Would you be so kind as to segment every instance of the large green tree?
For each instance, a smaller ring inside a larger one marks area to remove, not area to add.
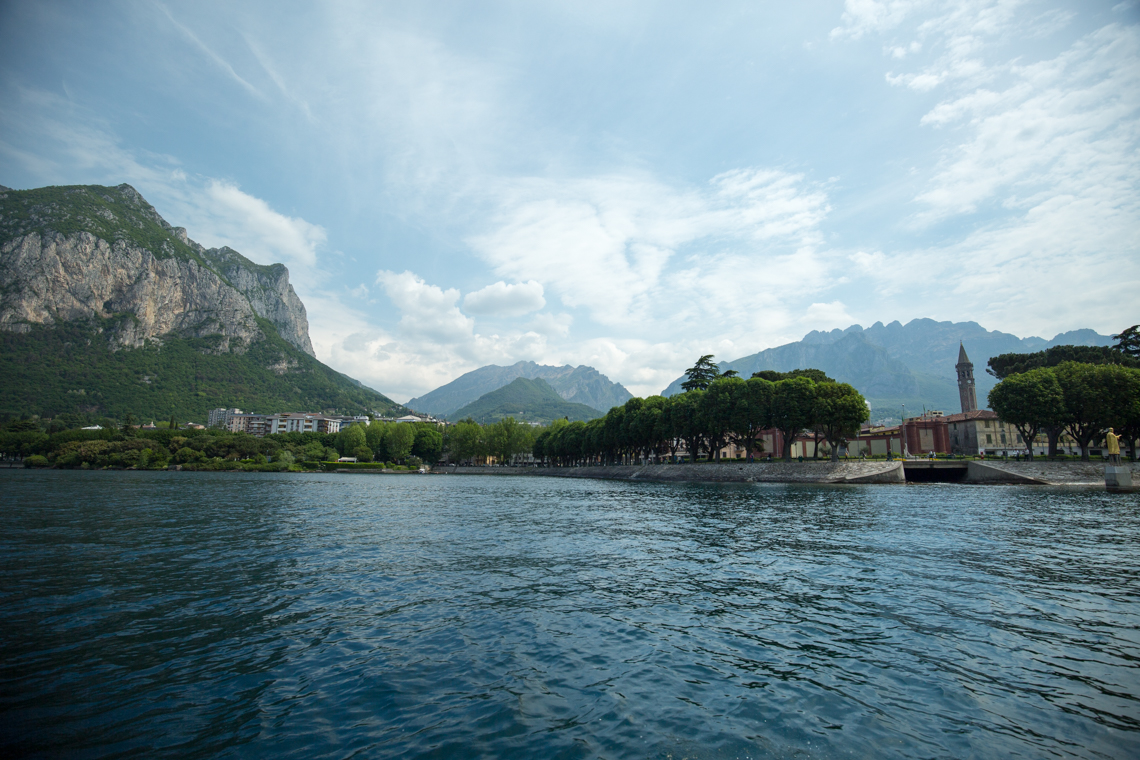
[[[836,381],[821,370],[810,368],[806,369],[797,369],[786,372],[781,372],[773,370],[763,370],[752,373],[751,377],[765,379],[773,383],[781,380],[799,377],[806,377],[817,383],[832,383]]]
[[[779,381],[775,385],[772,412],[772,425],[781,432],[784,444],[783,459],[787,462],[791,462],[794,439],[801,431],[812,426],[814,422],[816,391],[816,384],[810,379],[802,376]]]
[[[700,413],[701,401],[704,394],[703,390],[693,390],[670,397],[666,412],[668,416],[668,429],[672,435],[684,441],[689,457],[689,462],[696,462],[704,439],[703,429],[701,425]]]
[[[433,424],[417,424],[411,454],[430,464],[434,464],[439,461],[443,448],[443,437],[441,433]]]
[[[1117,335],[1112,336],[1116,342],[1113,348],[1117,351],[1128,356],[1135,358],[1140,358],[1140,325],[1133,325]]]
[[[459,463],[485,454],[482,426],[468,418],[448,427],[446,437],[446,445],[451,461]]]
[[[698,390],[706,390],[712,382],[719,378],[737,377],[738,373],[734,369],[721,373],[718,366],[713,359],[713,355],[704,355],[697,360],[693,366],[685,371],[687,378],[682,384],[683,391]]]
[[[411,423],[393,423],[387,427],[384,442],[388,454],[395,462],[403,462],[410,454],[415,441],[415,426]]]
[[[988,361],[987,373],[1001,380],[1012,375],[1043,367],[1055,367],[1066,362],[1074,362],[1086,364],[1116,364],[1132,367],[1140,366],[1140,360],[1109,347],[1063,345],[1032,353],[1009,353],[991,357]]]
[[[745,381],[737,377],[721,377],[712,382],[703,396],[700,408],[700,423],[708,440],[710,460],[715,459],[719,460],[722,448],[728,439],[734,435],[732,430],[735,404]]]
[[[763,444],[757,440],[762,430],[772,427],[772,404],[775,392],[775,384],[768,380],[754,376],[736,386],[729,427],[736,445],[745,447],[747,461],[752,461],[758,443],[762,452]]]
[[[1040,431],[1049,429],[1049,456],[1056,456],[1057,434],[1065,420],[1065,404],[1064,393],[1052,368],[1037,368],[1026,372],[1010,375],[996,385],[987,396],[989,405],[1003,421],[1013,425],[1026,443],[1029,459],[1033,460],[1033,442]]]
[[[1101,437],[1107,427],[1124,425],[1140,394],[1140,383],[1135,370],[1114,365],[1095,365],[1067,362],[1056,366],[1054,372],[1063,395],[1065,413],[1064,418],[1066,430],[1081,448],[1082,460],[1089,460],[1089,445]]]
[[[366,432],[365,426],[358,424],[353,424],[338,433],[336,449],[343,455],[348,456],[353,456],[356,449],[367,445]]]
[[[815,384],[815,398],[814,423],[830,447],[830,456],[832,461],[838,461],[839,448],[845,444],[858,433],[860,425],[869,418],[870,412],[865,399],[853,386],[845,383],[824,382]]]

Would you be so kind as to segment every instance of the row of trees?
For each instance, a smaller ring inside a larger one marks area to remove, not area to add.
[[[1109,427],[1128,444],[1132,458],[1136,457],[1136,440],[1140,435],[1140,370],[1118,364],[1093,364],[1068,361],[1052,366],[1041,366],[1007,375],[989,394],[989,405],[1003,420],[1016,427],[1024,441],[1031,442],[1042,432],[1048,437],[1049,457],[1057,456],[1059,438],[1064,431],[1080,446],[1083,460],[1089,460],[1089,446],[1102,438]],[[1028,445],[1029,456],[1032,460],[1032,445]]]
[[[445,446],[452,461],[457,462],[469,461],[482,457],[494,456],[501,462],[509,462],[519,455],[532,452],[539,429],[531,425],[520,423],[512,417],[507,417],[494,423],[482,425],[469,418],[448,427],[445,432]]]
[[[987,372],[1002,381],[989,393],[989,405],[1002,419],[1016,427],[1024,440],[1031,442],[1043,431],[1048,437],[1050,459],[1057,455],[1060,436],[1065,431],[1081,447],[1083,461],[1089,459],[1089,446],[1110,428],[1127,443],[1132,459],[1136,460],[1136,440],[1140,435],[1140,325],[1133,325],[1114,337],[1116,343],[1112,347],[1058,346],[1034,353],[998,355],[989,360]],[[1031,443],[1027,448],[1030,460],[1033,452]]]
[[[235,465],[242,462],[264,463],[268,460],[286,465],[296,462],[336,459],[335,437],[311,433],[278,434],[261,438],[217,429],[194,431],[173,429],[141,430],[127,426],[97,430],[70,430],[48,433],[22,425],[10,425],[8,430],[0,432],[0,457],[41,457],[44,465],[50,464],[61,467],[122,467],[163,468],[170,464],[201,466]]]
[[[366,425],[356,423],[340,431],[335,438],[335,448],[339,454],[356,458],[362,462],[386,462],[407,463],[411,457],[433,464],[441,458],[444,445],[443,435],[435,425],[424,423],[400,423],[373,421]]]
[[[502,462],[509,462],[519,455],[531,452],[538,429],[508,417],[494,423],[482,425],[469,418],[441,430],[435,425],[424,423],[388,423],[374,421],[367,425],[355,424],[341,431],[336,438],[336,451],[345,456],[353,456],[364,462],[378,461],[405,462],[416,459],[433,464],[439,461],[445,451],[453,462],[471,461],[477,458],[493,456]]]
[[[705,450],[711,459],[719,458],[721,449],[730,442],[745,450],[749,461],[763,447],[758,435],[765,430],[779,430],[784,442],[783,458],[790,462],[794,440],[803,430],[812,430],[818,442],[828,442],[833,460],[870,414],[864,399],[852,386],[832,380],[819,370],[798,370],[789,373],[761,372],[743,380],[733,371],[720,373],[711,355],[701,357],[686,373],[683,393],[668,397],[634,398],[610,410],[604,417],[586,422],[558,422],[538,435],[533,448],[535,458],[561,465],[575,465],[595,461],[605,464],[669,456],[674,459],[683,445],[693,462]]]

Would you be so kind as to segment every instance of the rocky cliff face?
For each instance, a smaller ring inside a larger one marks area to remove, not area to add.
[[[287,341],[311,356],[316,356],[309,337],[306,310],[289,281],[289,271],[282,263],[265,266],[256,265],[237,252],[227,247],[217,249],[201,249],[202,255],[241,293],[245,295],[255,313],[273,323],[282,337]]]
[[[85,231],[66,236],[52,232],[27,234],[0,246],[0,281],[4,290],[0,298],[0,329],[24,331],[32,324],[51,324],[128,313],[133,319],[117,320],[111,343],[124,347],[137,347],[171,333],[186,337],[220,334],[227,338],[226,348],[242,349],[260,333],[250,301],[213,272],[194,261],[159,260],[148,251],[119,242],[111,244]]]
[[[124,316],[114,321],[110,343],[122,347],[137,347],[171,334],[182,337],[223,336],[217,350],[242,352],[262,334],[257,317],[270,321],[286,341],[313,357],[304,307],[289,283],[287,270],[283,265],[258,266],[231,249],[206,249],[188,238],[184,229],[171,227],[131,186],[110,188],[96,186],[52,188],[23,191],[0,190],[0,330],[25,331],[30,325]]]

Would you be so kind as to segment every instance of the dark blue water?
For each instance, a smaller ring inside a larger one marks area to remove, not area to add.
[[[0,754],[9,756],[699,758],[746,757],[1140,757],[1140,499],[1098,492],[948,485],[843,487],[621,483],[534,478],[0,471],[0,645]]]

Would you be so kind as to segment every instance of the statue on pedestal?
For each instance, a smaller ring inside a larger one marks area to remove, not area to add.
[[[1114,434],[1113,428],[1109,427],[1105,437],[1109,463],[1113,465],[1121,465],[1119,437]]]

